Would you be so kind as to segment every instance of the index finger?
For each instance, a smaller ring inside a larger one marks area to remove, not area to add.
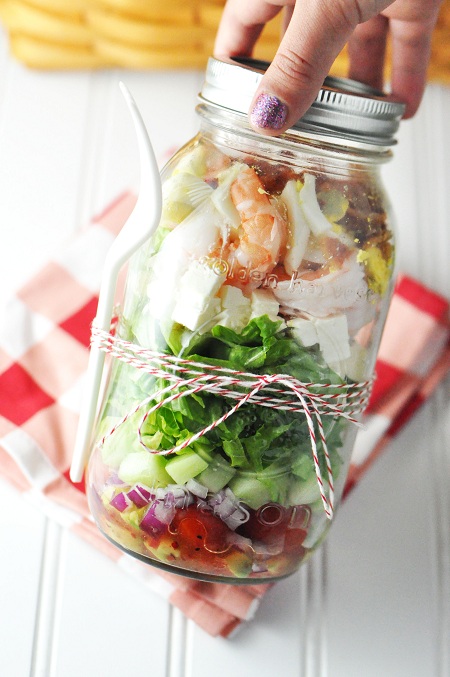
[[[296,123],[314,101],[335,59],[344,46],[361,17],[352,0],[344,0],[327,3],[316,0],[306,0],[295,3],[291,19],[273,61],[267,70],[254,97],[250,119],[253,126],[263,133],[271,135],[279,134]]]
[[[254,46],[266,23],[276,16],[281,10],[284,5],[294,4],[296,0],[282,0],[271,2],[267,2],[263,0],[228,0],[223,11],[216,38],[214,49],[215,57],[234,56],[251,56]]]
[[[391,20],[392,52],[392,74],[391,81],[392,97],[406,103],[405,118],[412,117],[418,109],[426,84],[427,70],[430,57],[432,32],[434,27],[434,22],[402,22],[398,20]]]
[[[335,59],[362,18],[353,0],[333,0],[332,4],[320,0],[304,0],[300,2],[292,0],[274,0],[270,3],[259,0],[228,0],[218,32],[215,48],[215,56],[251,56],[254,45],[267,21],[274,17],[284,6],[289,5],[293,8],[292,15],[275,57],[263,77],[251,105],[250,121],[254,128],[265,134],[278,135],[294,124],[303,115],[313,102]],[[387,5],[390,0],[384,0]]]

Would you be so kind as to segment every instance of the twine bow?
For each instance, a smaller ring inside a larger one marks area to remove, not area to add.
[[[119,420],[100,441],[100,446],[126,421],[151,403],[155,402],[144,414],[138,427],[139,443],[151,453],[161,455],[174,454],[184,449],[225,421],[246,404],[254,404],[282,410],[303,413],[307,422],[316,477],[324,509],[328,518],[332,519],[334,508],[334,479],[321,415],[331,415],[344,418],[358,425],[356,416],[366,408],[373,380],[347,384],[328,384],[306,383],[286,374],[256,374],[198,362],[143,348],[93,326],[91,344],[120,360],[155,377],[169,382],[169,384],[145,398]],[[145,422],[152,413],[173,401],[204,391],[238,401],[220,417],[173,448],[166,450],[151,449],[144,443],[142,431]],[[325,459],[327,489],[323,479],[318,456],[315,420]]]

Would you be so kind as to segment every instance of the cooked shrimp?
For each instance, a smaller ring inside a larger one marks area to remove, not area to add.
[[[287,314],[306,313],[321,318],[342,313],[346,313],[349,330],[352,335],[361,327],[371,320],[376,310],[376,305],[367,302],[369,292],[363,267],[358,263],[354,253],[349,253],[338,270],[330,270],[328,266],[322,267],[317,271],[310,271],[288,281],[281,281],[273,291],[276,299]]]
[[[236,262],[246,269],[258,271],[262,273],[269,273],[279,262],[286,244],[287,234],[287,225],[267,195],[257,174],[251,167],[246,166],[239,173],[231,185],[230,194],[241,220],[234,239],[226,247],[230,263]]]

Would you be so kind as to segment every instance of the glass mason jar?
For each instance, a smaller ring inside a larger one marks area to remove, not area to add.
[[[259,135],[248,125],[246,111],[267,63],[250,60],[210,61],[198,108],[200,132],[171,159],[162,171],[163,209],[159,226],[130,262],[123,305],[113,335],[93,337],[112,357],[89,464],[87,487],[90,508],[101,531],[120,548],[159,568],[205,580],[228,582],[269,582],[292,574],[324,539],[343,492],[359,418],[367,403],[378,346],[391,294],[394,245],[392,214],[380,177],[380,166],[389,159],[403,108],[366,86],[347,80],[328,78],[310,110],[293,128],[275,139]]]

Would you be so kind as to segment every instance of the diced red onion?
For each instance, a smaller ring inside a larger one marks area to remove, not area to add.
[[[210,513],[212,512],[212,508],[208,502],[202,499],[198,498],[197,501],[197,509],[202,512]]]
[[[228,497],[225,496],[221,502],[214,506],[214,514],[218,515],[221,519],[225,520],[227,518],[235,511],[236,507],[235,503]]]
[[[157,489],[156,495],[157,499],[163,500],[167,507],[174,506],[181,509],[189,506],[194,502],[194,498],[185,486],[171,484],[166,487]]]
[[[155,517],[161,521],[164,524],[168,525],[173,519],[175,515],[176,511],[176,507],[173,505],[167,505],[163,502],[159,501],[155,501],[155,506],[154,513]]]
[[[248,521],[249,517],[249,512],[238,506],[228,517],[222,518],[225,523],[230,529],[234,531],[238,527]]]
[[[111,505],[120,512],[124,512],[131,505],[131,501],[128,497],[124,492],[120,492],[110,501],[110,505]]]
[[[167,491],[164,496],[164,497],[159,499],[160,501],[161,499],[165,507],[174,507],[175,505],[175,497],[173,493],[168,491]]]
[[[176,499],[175,504],[176,508],[185,508],[189,506],[194,503],[194,497],[190,492],[186,492],[186,493],[182,498]]]
[[[145,485],[139,483],[139,484],[136,485],[136,489],[140,492],[143,497],[148,499],[149,502],[151,500],[150,499],[154,498],[155,494],[155,490]]]
[[[165,505],[164,501],[156,499],[150,505],[140,523],[141,529],[151,534],[162,533],[170,523],[175,515],[176,509],[174,505],[170,506]]]
[[[186,483],[186,487],[191,493],[200,498],[205,499],[208,493],[208,488],[193,478]]]
[[[226,495],[225,494],[224,490],[222,489],[214,494],[208,498],[208,504],[213,508],[221,503],[224,499]]]
[[[194,498],[186,486],[174,485],[169,485],[171,491],[173,492],[175,500],[175,506],[178,508],[184,508],[189,506],[194,502]]]
[[[143,485],[136,484],[127,494],[128,498],[139,508],[141,508],[149,504],[150,500],[155,496],[151,492],[151,490]]]
[[[239,526],[245,523],[249,518],[249,513],[241,504],[239,500],[229,488],[225,489],[222,489],[211,497],[208,502],[213,509],[214,514],[220,517],[227,525],[231,530],[235,530]]]

